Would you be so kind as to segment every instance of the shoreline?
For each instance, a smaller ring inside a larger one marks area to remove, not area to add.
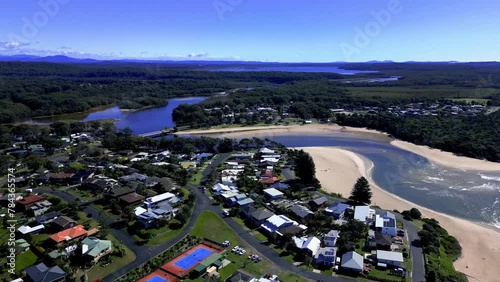
[[[424,157],[430,161],[439,165],[454,169],[463,170],[492,171],[500,171],[500,163],[454,155],[453,153],[418,145],[412,143],[391,138],[388,133],[365,128],[347,127],[340,126],[336,124],[311,124],[307,125],[256,126],[227,128],[207,129],[180,131],[175,133],[175,135],[219,135],[223,137],[233,138],[238,137],[259,137],[284,136],[288,134],[317,134],[326,135],[334,133],[359,134],[365,134],[368,136],[383,138],[387,140],[392,146]]]
[[[492,269],[491,266],[500,260],[500,231],[494,227],[448,215],[423,207],[401,198],[383,189],[374,183],[370,176],[374,164],[362,156],[350,151],[333,147],[299,147],[312,156],[317,168],[317,177],[325,191],[330,192],[341,193],[344,197],[348,196],[357,178],[364,176],[369,180],[373,195],[372,200],[372,205],[378,205],[385,209],[390,210],[396,209],[402,211],[415,207],[419,209],[425,217],[434,218],[453,236],[457,238],[463,248],[462,255],[454,264],[455,268],[469,276],[469,281],[499,281],[500,269]]]

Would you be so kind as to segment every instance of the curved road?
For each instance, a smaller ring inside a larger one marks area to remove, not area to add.
[[[195,194],[196,198],[194,209],[190,219],[183,231],[167,243],[152,247],[145,245],[138,245],[133,237],[129,235],[125,229],[118,229],[111,227],[110,232],[114,236],[131,250],[135,253],[136,258],[133,262],[105,277],[102,281],[113,281],[145,263],[174,245],[188,234],[193,227],[201,212],[207,210],[212,211],[219,215],[246,243],[256,249],[260,254],[268,259],[282,269],[315,281],[327,281],[350,282],[354,280],[314,273],[293,265],[285,259],[281,257],[271,248],[264,243],[260,241],[232,219],[222,216],[222,207],[213,205],[207,195],[201,191],[200,186],[188,185],[188,188]],[[418,247],[412,245],[411,250],[413,265],[413,281],[425,281],[424,274],[422,250]],[[70,203],[76,202],[81,205],[82,203],[78,198],[62,190],[54,190],[43,188],[36,188],[34,192],[53,194]],[[211,172],[230,155],[227,153],[220,155],[208,165],[204,172],[202,178],[206,178]],[[401,218],[397,218],[405,224],[410,242],[419,238],[415,226]],[[90,214],[94,220],[99,221],[101,216],[100,212],[91,206],[84,206],[83,210],[86,214]],[[105,221],[110,225],[113,223],[111,219],[104,214]]]

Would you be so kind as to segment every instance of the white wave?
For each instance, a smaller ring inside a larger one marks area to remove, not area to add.
[[[432,181],[441,182],[446,180],[444,178],[434,177],[427,177],[428,180]]]
[[[485,183],[485,184],[474,186],[467,189],[467,191],[474,190],[496,190],[500,188],[496,185],[489,183]]]
[[[411,188],[416,190],[423,191],[430,191],[430,189],[426,187],[420,187],[410,186]]]
[[[487,180],[496,181],[500,182],[500,177],[494,177],[481,174],[479,174],[482,179]]]

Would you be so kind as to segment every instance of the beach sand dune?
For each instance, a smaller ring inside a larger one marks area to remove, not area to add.
[[[453,236],[457,238],[463,248],[463,256],[455,262],[456,269],[468,275],[470,281],[495,282],[500,280],[500,270],[498,266],[500,261],[500,233],[494,230],[469,221],[439,213],[417,205],[389,193],[371,182],[373,195],[372,204],[390,210],[396,209],[400,211],[416,207],[420,210],[425,217],[434,218]],[[304,147],[299,149],[303,149],[312,156],[316,165],[316,174],[324,190],[331,192],[340,193],[347,198],[357,178],[364,176],[370,179],[367,170],[372,163],[351,151],[330,147]]]

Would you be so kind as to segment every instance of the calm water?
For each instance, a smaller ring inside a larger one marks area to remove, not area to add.
[[[76,120],[87,121],[107,119],[114,119],[118,120],[115,124],[118,129],[131,128],[134,133],[138,134],[156,131],[166,128],[174,127],[175,125],[172,119],[172,114],[174,109],[181,104],[196,104],[208,98],[206,97],[191,97],[187,98],[183,98],[169,99],[167,106],[160,107],[141,110],[133,112],[121,111],[119,107],[114,107],[88,113],[80,113],[57,116],[29,121],[32,123],[45,124],[60,120]]]
[[[278,136],[266,136],[264,132],[255,137],[272,139],[289,147],[328,146],[335,146],[344,148],[360,154],[373,163],[371,174],[372,180],[382,188],[400,197],[422,206],[427,207],[436,211],[476,221],[485,222],[500,228],[500,172],[490,172],[455,170],[435,165],[419,155],[402,150],[390,145],[390,139],[350,133],[334,133],[330,135],[314,136],[296,136],[292,135]],[[375,203],[383,207],[385,203]]]
[[[249,66],[247,67],[233,67],[212,69],[212,71],[217,71],[240,72],[259,72],[268,71],[291,72],[308,72],[312,73],[319,72],[327,72],[340,74],[347,75],[351,75],[367,73],[377,73],[378,71],[349,70],[342,69],[337,67],[329,66],[275,66],[261,67]]]

